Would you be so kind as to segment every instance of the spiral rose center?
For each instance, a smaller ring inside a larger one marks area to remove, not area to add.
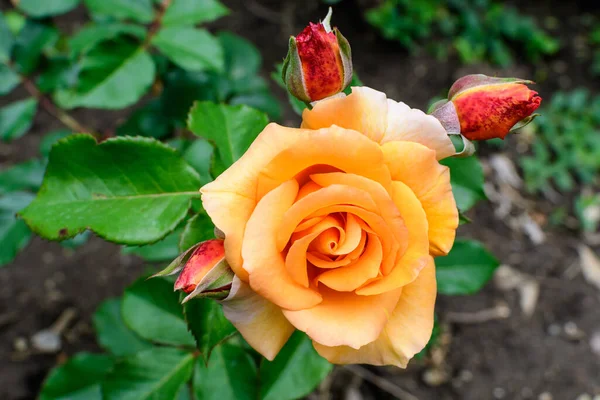
[[[406,248],[407,234],[405,225],[395,205],[387,192],[380,184],[359,176],[337,172],[314,173],[300,179],[300,188],[295,201],[284,217],[281,227],[292,227],[293,231],[280,233],[278,244],[285,261],[287,273],[300,285],[319,291],[323,285],[330,289],[345,292],[351,292],[388,274]]]

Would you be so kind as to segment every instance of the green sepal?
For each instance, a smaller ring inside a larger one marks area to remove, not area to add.
[[[292,35],[289,40],[289,46],[288,53],[283,63],[282,74],[282,78],[288,91],[296,98],[307,103],[311,101],[305,86],[301,60],[299,55],[295,38]]]

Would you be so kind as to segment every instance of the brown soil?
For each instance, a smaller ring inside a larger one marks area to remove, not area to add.
[[[460,235],[482,240],[502,262],[532,276],[540,286],[540,296],[532,316],[528,317],[520,310],[518,293],[514,290],[502,291],[490,283],[478,295],[466,297],[440,297],[437,310],[445,332],[443,336],[448,352],[438,347],[436,359],[413,363],[407,371],[391,368],[370,368],[386,382],[377,384],[343,368],[337,369],[323,391],[331,391],[334,398],[344,398],[351,391],[365,399],[393,398],[389,391],[380,387],[391,383],[422,399],[448,399],[471,400],[494,399],[575,399],[583,393],[600,395],[600,355],[591,351],[590,338],[600,332],[600,291],[585,281],[579,272],[577,248],[581,241],[578,231],[544,226],[546,241],[538,246],[494,213],[494,203],[483,202],[468,214],[475,223],[460,228]],[[119,254],[119,248],[95,238],[75,252],[37,238],[13,263],[0,271],[0,399],[12,400],[33,399],[49,369],[68,356],[82,350],[97,351],[90,320],[92,313],[102,300],[119,294],[142,273],[144,266],[139,259]],[[364,83],[414,107],[425,108],[432,97],[443,94],[455,79],[467,73],[482,72],[490,75],[532,77],[547,76],[537,87],[542,97],[549,99],[554,91],[584,86],[600,94],[600,78],[592,79],[587,70],[589,65],[576,61],[572,48],[582,32],[577,18],[586,11],[581,4],[562,2],[532,2],[520,8],[532,15],[553,16],[561,22],[558,34],[565,48],[556,57],[533,67],[522,62],[505,70],[484,65],[463,67],[455,60],[440,62],[427,55],[409,55],[396,44],[382,40],[362,19],[361,11],[370,1],[345,0],[337,6],[334,21],[352,44],[355,67]],[[272,66],[285,56],[288,35],[299,32],[308,19],[314,21],[325,15],[326,6],[316,1],[223,0],[234,12],[213,26],[247,37],[261,49],[264,59],[264,75],[268,76]],[[61,313],[72,306],[79,313],[67,334],[62,352],[56,356],[15,351],[15,344],[52,324]],[[48,115],[40,112],[29,134],[1,150],[1,165],[23,161],[35,155],[42,135],[61,126]],[[511,309],[510,317],[478,323],[446,322],[452,312],[472,313],[498,305],[505,304]],[[83,124],[109,132],[122,114],[86,110],[73,113]],[[523,193],[534,204],[530,211],[541,217],[548,215],[557,204]],[[432,364],[441,364],[448,377],[437,386],[431,386]],[[503,151],[515,162],[519,154],[516,150],[517,139],[510,137]],[[288,110],[282,122],[289,125],[297,124],[298,118]],[[480,153],[483,161],[500,150],[484,147]],[[84,13],[75,11],[68,25],[81,23]],[[1,105],[23,96],[23,91],[0,100]],[[284,103],[284,93],[272,85]],[[8,0],[1,0],[2,8],[8,8]]]

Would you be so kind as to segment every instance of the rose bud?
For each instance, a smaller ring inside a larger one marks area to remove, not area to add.
[[[189,295],[182,302],[198,296],[203,297],[210,297],[216,299],[222,299],[228,296],[234,274],[225,260],[224,240],[218,239],[213,239],[201,243],[191,248],[183,254],[164,270],[155,276],[171,275],[180,271],[180,274],[174,285],[175,291],[180,290]]]
[[[496,78],[478,74],[476,75],[468,75],[456,81],[449,91],[448,100],[439,102],[434,105],[431,114],[437,118],[450,134],[461,134],[469,140],[484,140],[496,138],[504,139],[507,134],[526,125],[534,119],[538,114],[532,114],[539,106],[542,100],[538,93],[528,88],[525,84],[531,84],[531,81],[514,78]]]
[[[353,72],[351,58],[351,48],[345,37],[335,27],[331,29],[330,22],[332,12],[331,7],[324,21],[317,24],[311,23],[296,37],[290,37],[289,44],[289,50],[283,64],[282,77],[289,92],[297,98],[305,102],[313,102],[336,94],[342,91],[350,84]]]

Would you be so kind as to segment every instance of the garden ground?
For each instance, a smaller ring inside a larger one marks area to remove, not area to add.
[[[474,222],[460,228],[459,235],[482,240],[505,266],[495,280],[477,295],[466,297],[441,297],[437,308],[442,332],[431,356],[404,371],[394,368],[340,368],[310,397],[350,399],[458,399],[462,400],[505,399],[573,400],[584,394],[600,394],[600,288],[588,283],[581,272],[581,246],[586,243],[579,232],[566,226],[551,227],[547,218],[555,208],[570,201],[567,195],[551,201],[514,188],[506,177],[524,149],[524,139],[511,135],[505,148],[483,147],[479,154],[488,176],[490,201],[483,201],[467,214]],[[98,351],[91,327],[91,314],[106,297],[117,296],[147,268],[133,255],[121,255],[118,247],[94,238],[75,251],[36,238],[14,263],[0,269],[0,398],[8,400],[33,399],[49,369],[79,350]],[[471,73],[540,79],[536,88],[547,102],[554,92],[584,86],[600,95],[600,79],[589,76],[588,65],[574,61],[574,45],[580,38],[578,19],[583,12],[593,12],[570,2],[532,2],[520,10],[542,20],[548,16],[560,20],[560,29],[554,33],[563,42],[563,50],[553,59],[533,67],[519,63],[507,70],[483,65],[462,66],[455,60],[441,62],[425,54],[409,55],[395,43],[383,41],[364,21],[361,14],[370,1],[344,0],[336,8],[333,21],[352,44],[355,68],[364,83],[414,107],[425,109],[432,96],[443,95],[456,78]],[[324,16],[327,7],[317,1],[224,1],[234,12],[213,26],[217,29],[228,29],[249,39],[261,49],[264,59],[264,75],[285,56],[288,36],[300,31],[307,21]],[[62,126],[45,113],[39,113],[30,133],[11,145],[0,147],[0,163],[17,163],[35,155],[42,134]],[[63,333],[63,349],[57,354],[41,354],[32,349],[29,337],[53,324],[65,312],[72,309],[77,313]],[[87,110],[73,115],[86,125],[110,133],[122,115]],[[67,29],[75,29],[86,17],[76,11],[60,22]],[[282,122],[286,125],[296,125],[299,118],[289,111]],[[587,246],[598,254],[600,244],[588,239]],[[285,94],[273,83],[273,89],[285,105]],[[20,96],[18,90],[5,102]],[[8,0],[2,0],[2,8],[8,7]],[[585,262],[594,263],[593,255]]]

